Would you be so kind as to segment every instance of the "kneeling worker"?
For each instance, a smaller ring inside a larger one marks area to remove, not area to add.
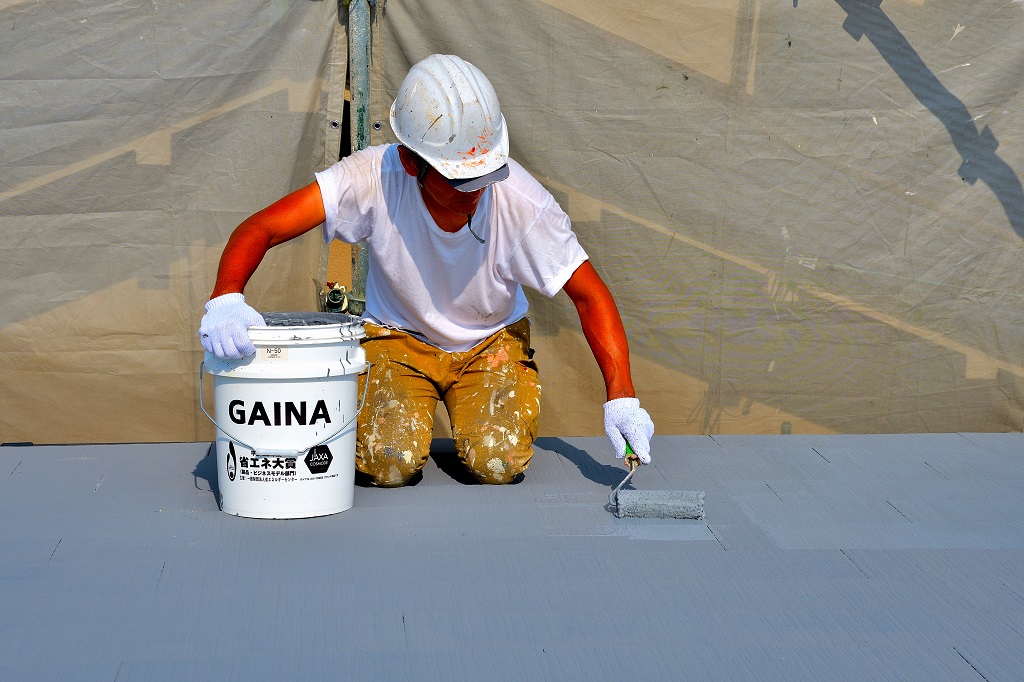
[[[400,144],[376,146],[352,154],[316,176],[316,180],[248,218],[232,234],[221,257],[216,286],[199,329],[203,348],[225,359],[255,353],[246,328],[265,324],[259,313],[245,303],[242,291],[268,249],[323,224],[324,241],[367,242],[369,255],[363,347],[372,366],[365,406],[358,419],[356,466],[378,486],[403,486],[428,460],[436,401],[445,400],[459,458],[482,483],[511,483],[528,467],[538,429],[541,386],[532,353],[524,285],[550,297],[563,289],[576,306],[584,332],[606,383],[605,429],[620,459],[628,442],[644,464],[649,461],[654,424],[633,393],[625,331],[611,295],[572,232],[569,219],[546,189],[508,156],[507,130],[491,83],[477,68],[455,56],[433,55],[413,66],[400,88],[389,119]],[[360,393],[367,377],[360,376]]]

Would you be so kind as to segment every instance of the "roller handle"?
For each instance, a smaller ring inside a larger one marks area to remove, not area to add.
[[[611,492],[609,496],[609,505],[613,508],[617,508],[618,504],[617,496],[619,491],[632,477],[635,472],[642,464],[641,460],[633,451],[627,440],[626,445],[626,453],[625,462],[629,468],[629,472],[622,482],[617,485]]]
[[[636,455],[627,440],[625,450],[626,454],[625,461],[631,472],[642,465],[640,458]]]

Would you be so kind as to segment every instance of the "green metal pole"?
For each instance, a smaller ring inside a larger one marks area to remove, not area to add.
[[[350,117],[353,140],[352,151],[358,151],[370,146],[370,89],[369,84],[371,17],[369,0],[349,0],[349,20],[348,25],[349,47],[349,87],[351,95],[350,108]],[[362,242],[352,246],[352,269],[353,291],[350,297],[350,313],[361,316],[365,308],[367,274],[368,270],[368,246]]]

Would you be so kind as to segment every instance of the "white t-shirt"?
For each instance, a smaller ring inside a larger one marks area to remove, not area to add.
[[[580,264],[588,258],[571,229],[570,221],[549,192],[517,163],[509,159],[510,177],[485,189],[471,223],[472,230],[486,242],[482,244],[464,227],[454,234],[440,230],[428,212],[416,180],[402,167],[395,144],[360,150],[316,175],[325,207],[324,239],[353,243],[365,240],[369,246],[366,317],[382,324],[415,332],[432,344],[454,353],[469,350],[488,336],[525,316],[528,306],[521,284],[550,297],[557,293]]]

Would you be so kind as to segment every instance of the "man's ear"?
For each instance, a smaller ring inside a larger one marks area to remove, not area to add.
[[[398,153],[403,167],[410,176],[418,177],[419,171],[416,161],[412,153],[407,148],[402,145],[398,145]]]

